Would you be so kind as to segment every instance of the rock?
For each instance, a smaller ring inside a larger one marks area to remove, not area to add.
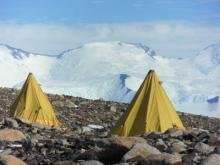
[[[75,102],[74,104],[71,100],[67,99],[64,103],[64,107],[71,108],[77,108],[79,106],[75,105]]]
[[[217,148],[216,146],[215,152],[216,154],[220,154],[220,146],[218,146]]]
[[[146,140],[144,138],[138,137],[124,137],[114,136],[116,137],[107,138],[100,141],[106,145],[108,145],[112,144],[122,146],[128,149],[130,149],[134,144],[139,143],[146,144]]]
[[[27,138],[26,137],[21,131],[12,129],[6,129],[8,128],[0,130],[0,141],[8,141],[12,142],[19,141],[23,141]]]
[[[171,150],[173,153],[180,153],[186,151],[186,146],[183,142],[179,141],[178,142],[174,142],[172,145]]]
[[[8,155],[12,153],[12,150],[10,149],[5,149],[0,151],[0,155]]]
[[[91,132],[92,130],[93,129],[87,126],[83,126],[81,129],[81,133]]]
[[[59,107],[64,107],[64,105],[63,101],[55,100],[57,101],[53,101],[52,104],[53,105]]]
[[[104,165],[100,162],[95,160],[91,160],[89,161],[85,161],[79,162],[79,165]]]
[[[163,154],[153,154],[146,157],[145,160],[143,164],[147,164],[152,165],[150,164],[161,165],[174,165],[174,164],[182,162],[181,156],[180,155],[176,155],[165,153],[161,153]]]
[[[200,142],[195,145],[195,149],[196,151],[204,154],[208,154],[214,151],[215,147],[211,146],[208,145],[201,142]]]
[[[208,156],[208,158],[202,162],[202,165],[220,165],[220,155],[218,154],[210,154],[212,155]]]
[[[44,125],[36,123],[29,123],[29,125],[32,125],[30,126],[35,127],[39,129],[53,129],[51,128],[55,129],[58,129],[58,127],[56,128],[55,126],[54,128],[51,126]],[[27,122],[27,124],[28,124],[28,123]]]
[[[98,148],[100,148],[100,151],[98,151],[98,159],[102,162],[106,164],[113,164],[120,161],[125,153],[127,153],[130,149],[134,145],[137,143],[142,144],[146,144],[146,140],[140,137],[121,137],[116,136],[109,138],[99,139],[95,140],[95,143]]]
[[[192,131],[187,130],[185,131],[184,131],[183,135],[183,139],[186,140],[194,141],[197,140],[197,134],[196,133]]]
[[[149,133],[145,133],[144,137],[147,139],[149,138],[152,139],[157,139],[161,138],[162,133],[160,132],[153,132]]]
[[[114,103],[113,105],[110,105],[110,111],[112,112],[116,112],[117,111],[117,107]]]
[[[176,137],[174,138],[179,137],[183,135],[183,130],[181,129],[175,128],[171,128],[169,129],[164,133],[168,133],[171,137]]]
[[[140,156],[144,158],[152,154],[160,154],[160,151],[157,149],[151,146],[146,143],[144,144],[138,143],[136,144],[132,147],[130,151],[129,151],[123,156],[122,161],[126,162],[130,160],[131,159],[136,158],[134,157]]]
[[[77,164],[71,161],[58,161],[60,162],[56,162],[55,165],[77,165]]]
[[[69,145],[69,141],[68,143],[67,139],[60,139],[59,141],[62,145],[67,146],[65,145]]]
[[[168,148],[164,141],[162,139],[158,139],[155,146],[157,146],[155,147],[161,151],[163,151],[167,149]]]
[[[0,157],[0,162],[1,162],[5,165],[27,165],[25,162],[19,159],[12,155],[3,155],[1,156]]]
[[[20,117],[15,117],[15,120],[18,122],[16,123],[23,124],[31,125],[31,122],[30,121]]]
[[[4,120],[5,124],[4,122],[5,126],[7,126],[13,128],[18,128],[19,126],[16,120],[15,120],[11,118],[6,117]]]
[[[210,135],[209,137],[209,132],[205,131],[202,132],[197,135],[197,136],[200,142],[201,141],[209,139]]]
[[[152,154],[150,155],[149,155],[145,158],[141,157],[143,158],[139,158],[137,157],[135,161],[139,163],[137,164],[146,165],[164,165],[164,159],[162,155],[163,154]]]
[[[170,165],[177,163],[182,162],[181,156],[177,154],[162,153],[162,156],[164,160],[165,164],[172,164]]]
[[[194,153],[187,154],[182,157],[183,162],[187,163],[188,164],[193,163],[191,162],[198,163],[199,163],[201,159],[201,157],[197,154],[199,153],[192,152]]]
[[[0,141],[0,155],[15,155],[20,159],[31,165],[46,164],[56,164],[60,165],[71,164],[77,164],[91,160],[95,160],[105,164],[115,164],[126,165],[130,164],[151,165],[167,164],[184,165],[199,165],[206,160],[210,154],[220,154],[220,131],[218,132],[220,124],[220,119],[216,118],[212,118],[196,115],[181,113],[179,115],[184,124],[187,129],[183,131],[175,128],[167,130],[165,133],[157,132],[148,132],[137,137],[121,137],[113,136],[108,138],[110,129],[126,110],[128,106],[127,104],[97,100],[91,100],[78,97],[53,95],[48,94],[48,98],[57,105],[54,109],[56,115],[63,124],[60,129],[52,127],[46,127],[42,125],[37,126],[27,121],[23,122],[17,118],[15,119],[20,127],[16,128],[27,136],[24,142]],[[9,118],[9,123],[5,123],[4,117],[8,115],[11,105],[18,94],[18,90],[4,88],[0,88],[0,128],[11,128],[15,127]],[[122,160],[123,156],[130,152],[137,143],[147,144],[158,149],[162,153],[158,154],[141,154],[145,151],[139,153],[135,152],[133,157],[123,164]],[[215,150],[211,152],[202,149],[200,142],[210,147],[214,146]],[[105,128],[100,129],[96,129],[99,124]],[[82,134],[82,127],[90,127],[92,130],[85,128]],[[78,109],[73,104],[79,105]],[[57,103],[53,101],[58,101]]]

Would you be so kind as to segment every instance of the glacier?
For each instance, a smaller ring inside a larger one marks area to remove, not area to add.
[[[220,117],[220,107],[212,111],[207,100],[220,95],[220,44],[212,44],[200,51],[196,55],[185,58],[170,58],[158,55],[154,50],[147,46],[139,43],[132,43],[116,41],[112,42],[95,42],[86,44],[79,47],[64,51],[57,55],[44,55],[25,51],[21,49],[14,48],[5,44],[0,44],[0,86],[5,87],[13,87],[20,88],[26,77],[29,72],[33,72],[39,81],[44,91],[50,93],[71,95],[93,99],[103,99],[111,101],[125,102],[129,103],[146,75],[150,69],[154,69],[160,78],[170,98],[178,111],[180,111],[217,117]]]

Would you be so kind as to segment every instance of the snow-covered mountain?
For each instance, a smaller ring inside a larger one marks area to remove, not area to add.
[[[20,49],[14,48],[8,45],[4,44],[0,44],[0,78],[1,76],[0,82],[0,86],[12,87],[16,84],[24,80],[26,76],[29,72],[31,72],[35,73],[37,77],[42,77],[49,76],[50,69],[52,65],[56,62],[56,57],[35,54],[24,51]]]
[[[33,72],[40,81],[44,89],[48,92],[62,94],[67,94],[89,98],[93,99],[102,98],[109,100],[125,102],[129,102],[150,69],[156,70],[164,85],[171,99],[179,110],[192,112],[190,106],[201,110],[194,110],[198,113],[204,114],[200,107],[208,106],[207,99],[220,95],[220,79],[218,75],[220,72],[220,44],[214,44],[209,46],[201,51],[196,55],[192,57],[183,59],[169,58],[157,55],[153,50],[143,44],[119,42],[98,42],[86,44],[80,47],[73,49],[66,50],[57,56],[48,56],[31,53],[2,44],[0,46],[0,78],[1,76],[0,86],[6,86],[11,87],[15,85],[20,86],[29,72]]]

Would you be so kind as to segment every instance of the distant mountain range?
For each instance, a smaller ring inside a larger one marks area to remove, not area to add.
[[[33,72],[41,83],[44,90],[51,93],[66,94],[93,99],[103,98],[109,100],[123,102],[129,102],[133,96],[149,70],[150,69],[156,70],[169,96],[174,103],[180,110],[184,111],[187,106],[198,104],[202,105],[207,104],[207,99],[213,98],[220,95],[220,44],[213,44],[200,51],[197,55],[182,59],[176,58],[168,58],[156,54],[156,52],[147,46],[139,43],[128,43],[116,41],[117,42],[101,42],[89,43],[74,49],[70,49],[63,52],[56,56],[43,55],[31,53],[20,49],[14,48],[5,44],[0,44],[0,78],[1,76],[0,86],[13,87],[20,87],[29,72]],[[202,113],[200,110],[195,113]]]

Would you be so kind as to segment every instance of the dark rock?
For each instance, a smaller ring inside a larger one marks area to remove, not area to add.
[[[4,120],[5,127],[6,126],[12,128],[18,128],[19,126],[16,120],[15,120],[11,118],[6,117]]]

